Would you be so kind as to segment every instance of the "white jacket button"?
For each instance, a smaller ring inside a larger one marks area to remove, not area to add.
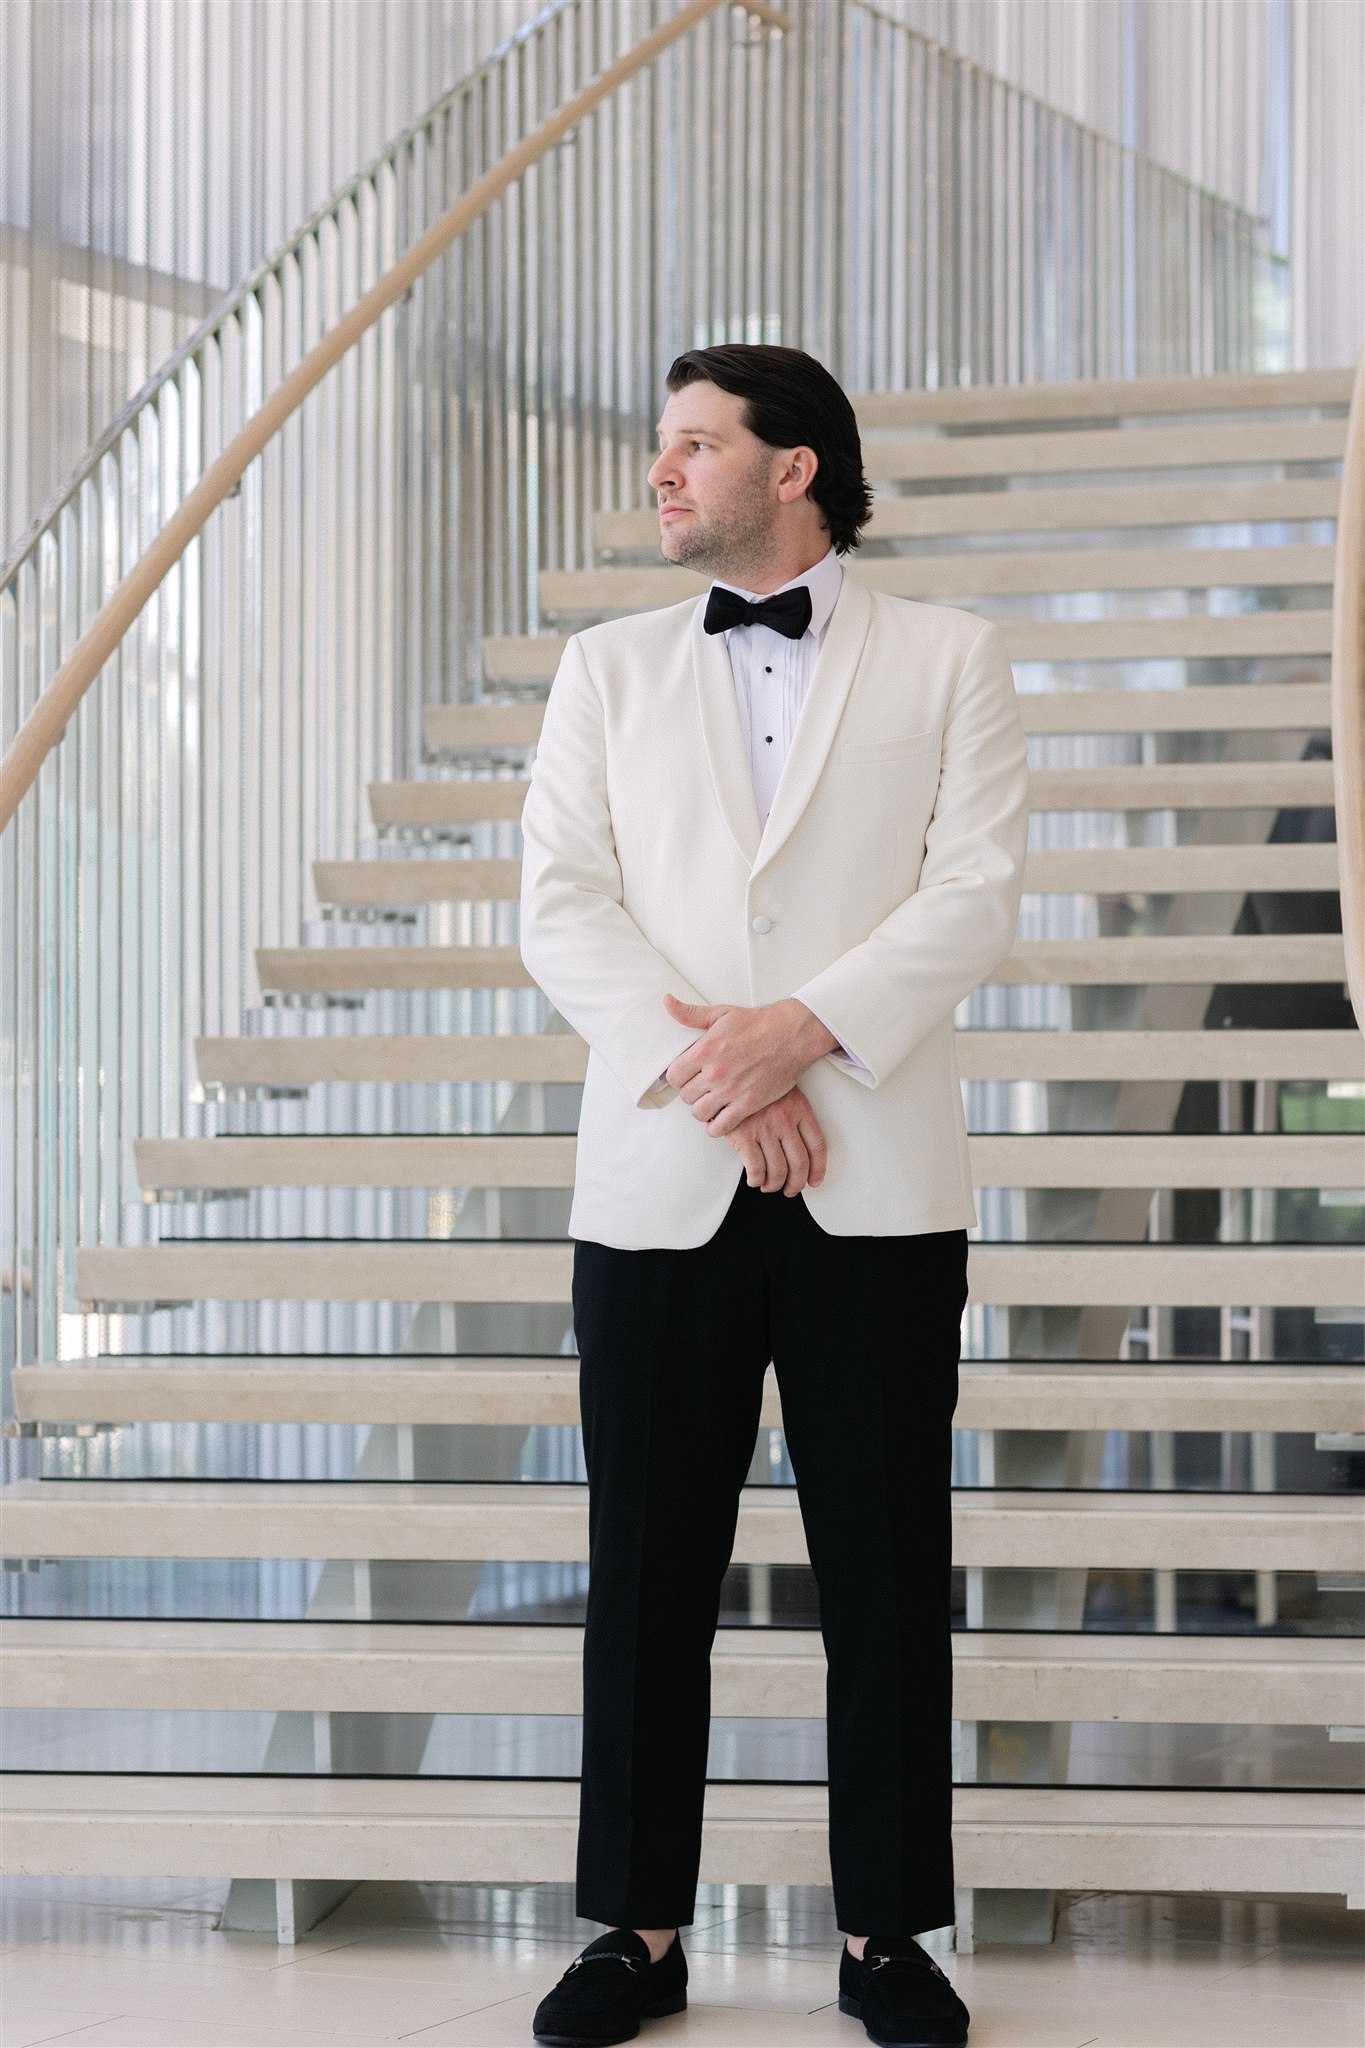
[[[757,933],[766,935],[772,928],[772,920],[762,914],[752,920],[752,929]]]

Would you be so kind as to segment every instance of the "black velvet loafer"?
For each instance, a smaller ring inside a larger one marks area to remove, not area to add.
[[[839,1963],[839,2010],[863,2021],[868,2036],[883,2048],[965,2048],[968,2037],[969,2012],[938,1965],[912,1938],[868,1936],[862,1960],[854,1957],[845,1942]]]
[[[590,1943],[568,1967],[558,1983],[539,2004],[533,2017],[534,2039],[550,2048],[602,2048],[637,2037],[641,2019],[678,2013],[686,2008],[687,1965],[678,1930],[669,1948],[656,1964],[651,1962],[647,1943],[631,1929],[611,1930]]]

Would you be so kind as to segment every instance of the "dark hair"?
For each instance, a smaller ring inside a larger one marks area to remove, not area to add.
[[[860,530],[872,513],[872,498],[863,469],[860,437],[853,407],[836,378],[814,357],[799,349],[775,345],[727,344],[687,351],[674,359],[665,379],[671,393],[697,380],[708,381],[745,400],[744,424],[762,441],[775,448],[809,445],[819,460],[809,494],[823,514],[834,546],[840,554],[860,545]]]

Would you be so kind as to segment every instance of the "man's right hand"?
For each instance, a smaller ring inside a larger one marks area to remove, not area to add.
[[[725,1136],[743,1159],[748,1186],[761,1186],[764,1192],[782,1191],[789,1196],[797,1195],[805,1185],[818,1186],[825,1176],[827,1147],[825,1137],[805,1094],[795,1085],[787,1093],[745,1119]]]

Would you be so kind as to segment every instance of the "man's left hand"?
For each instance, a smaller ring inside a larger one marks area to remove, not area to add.
[[[712,1135],[726,1136],[746,1118],[787,1094],[803,1071],[838,1044],[838,1040],[798,998],[760,1006],[689,1004],[665,993],[670,1015],[704,1034],[671,1061],[665,1076]]]

